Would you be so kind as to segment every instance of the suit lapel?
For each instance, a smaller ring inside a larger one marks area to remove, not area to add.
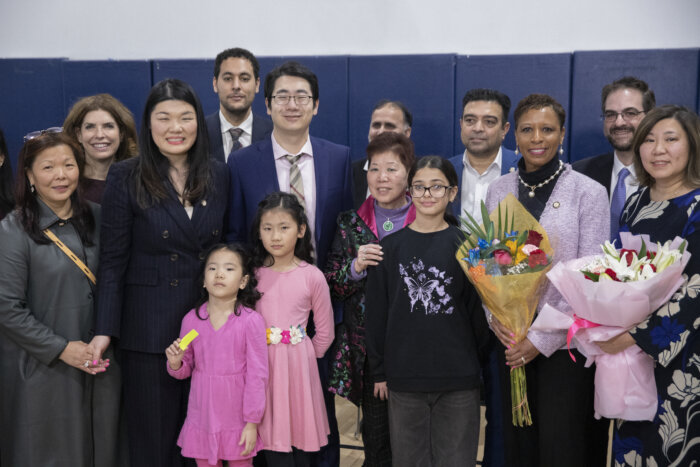
[[[322,220],[326,205],[326,194],[328,190],[328,185],[331,179],[331,162],[328,157],[324,154],[324,145],[317,139],[310,137],[312,147],[314,155],[313,156],[316,189],[315,202],[316,200],[315,221],[315,232],[316,246],[320,242],[322,226]]]
[[[170,215],[187,238],[190,241],[199,248],[201,244],[194,226],[197,219],[201,214],[198,215],[198,208],[202,208],[201,201],[194,209],[192,221],[188,216],[182,204],[178,199],[177,194],[168,180],[167,182],[169,197],[163,200],[162,204],[167,213]]]

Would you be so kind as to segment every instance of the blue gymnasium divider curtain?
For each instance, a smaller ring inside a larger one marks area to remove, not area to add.
[[[458,119],[461,114],[461,98],[468,89],[476,87],[492,87],[509,94],[514,109],[519,99],[532,92],[548,93],[560,101],[567,111],[567,134],[565,142],[565,160],[575,160],[608,151],[609,147],[603,136],[600,115],[600,92],[603,85],[625,75],[634,75],[647,81],[655,92],[658,104],[677,103],[696,109],[700,106],[700,49],[689,49],[581,52],[552,54],[468,56],[449,54],[427,55],[282,57],[260,57],[261,71],[260,92],[254,103],[254,111],[264,115],[264,75],[274,67],[289,59],[297,60],[311,68],[318,76],[320,86],[319,111],[312,124],[312,134],[350,147],[354,158],[364,157],[371,108],[379,99],[386,98],[403,101],[414,114],[413,136],[418,155],[437,154],[449,157],[463,150],[459,135]],[[15,168],[23,135],[34,130],[61,125],[69,108],[78,98],[101,92],[111,93],[129,107],[139,125],[147,93],[152,84],[166,77],[176,77],[189,82],[198,93],[207,114],[217,110],[218,100],[212,88],[214,60],[75,61],[55,59],[0,59],[0,127],[4,130],[12,163]],[[515,148],[512,128],[505,141],[506,147]]]

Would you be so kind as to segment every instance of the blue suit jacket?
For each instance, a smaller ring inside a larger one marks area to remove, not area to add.
[[[462,215],[461,204],[462,178],[464,167],[463,159],[464,153],[462,152],[449,159],[449,160],[453,165],[457,173],[459,184],[459,190],[454,202],[452,204],[454,216],[458,216]],[[502,146],[502,154],[501,175],[507,174],[513,170],[517,169],[518,156],[512,151]]]
[[[139,159],[133,158],[112,165],[107,178],[102,207],[100,255],[98,274],[98,290],[95,328],[97,334],[118,337],[122,349],[159,354],[178,337],[182,319],[199,297],[202,285],[199,279],[205,252],[213,245],[220,242],[223,234],[223,221],[227,206],[229,174],[222,163],[211,161],[212,189],[204,199],[195,205],[191,221],[171,186],[170,197],[146,209],[137,204],[134,193],[135,173]]]
[[[226,156],[223,149],[223,142],[221,130],[221,124],[218,109],[215,113],[211,114],[206,117],[206,122],[209,138],[211,157],[224,163],[226,162]],[[252,143],[259,141],[269,137],[272,131],[273,125],[270,119],[254,114],[253,115],[252,138]]]
[[[269,193],[280,190],[276,169],[271,138],[266,139],[234,153],[229,159],[228,163],[231,180],[226,235],[227,241],[248,241],[258,204]],[[352,193],[351,164],[349,148],[319,138],[311,137],[316,185],[315,239],[317,264],[321,269],[325,266],[327,254],[335,234],[337,217],[339,213],[352,208]]]

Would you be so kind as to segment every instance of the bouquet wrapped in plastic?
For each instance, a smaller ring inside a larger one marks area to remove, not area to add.
[[[568,329],[567,343],[573,342],[587,359],[586,366],[596,363],[594,408],[596,417],[618,418],[632,421],[652,420],[657,410],[657,394],[653,371],[653,360],[635,345],[617,354],[605,354],[594,342],[610,340],[645,320],[649,315],[668,301],[683,282],[682,273],[690,257],[684,240],[678,237],[662,245],[650,243],[647,235],[635,236],[623,231],[621,235],[622,247],[619,251],[609,242],[602,246],[603,255],[585,257],[558,264],[546,275],[571,306],[573,316],[562,313],[549,306],[541,311],[536,325],[539,330]]]
[[[458,249],[457,257],[466,275],[481,297],[482,302],[495,317],[515,335],[514,339],[518,342],[525,338],[537,308],[546,271],[550,268],[553,251],[546,233],[537,221],[513,195],[509,195],[501,201],[496,209],[489,215],[483,202],[481,206],[484,222],[481,226],[467,213],[462,223],[465,239]],[[532,425],[527,396],[525,371],[523,366],[510,371],[513,424],[519,426]]]

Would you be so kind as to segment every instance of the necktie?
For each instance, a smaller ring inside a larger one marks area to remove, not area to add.
[[[242,147],[242,145],[239,139],[243,132],[244,131],[240,128],[231,128],[227,131],[231,134],[233,144],[232,146],[231,153],[234,152]]]
[[[623,168],[618,174],[618,179],[613,192],[610,209],[611,231],[610,239],[612,240],[616,238],[619,232],[620,224],[620,219],[626,198],[626,194],[625,179],[631,174],[627,168]]]
[[[285,158],[289,161],[291,165],[290,170],[290,192],[295,195],[303,207],[305,208],[305,203],[303,183],[300,170],[298,164],[299,160],[303,154],[293,156],[291,155],[286,155]]]

